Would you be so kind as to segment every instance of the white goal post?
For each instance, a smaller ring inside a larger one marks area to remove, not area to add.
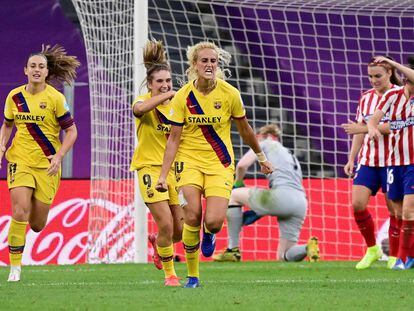
[[[73,0],[80,22],[86,46],[87,54],[90,94],[92,138],[91,198],[89,217],[88,256],[88,263],[111,262],[147,262],[147,210],[141,199],[138,189],[135,185],[135,176],[129,169],[135,143],[135,131],[131,105],[134,98],[138,93],[138,87],[145,78],[145,71],[142,65],[142,49],[147,39],[147,0],[120,0]]]

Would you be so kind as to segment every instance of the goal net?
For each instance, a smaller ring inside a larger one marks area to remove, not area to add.
[[[95,0],[93,1],[73,0],[81,25],[87,51],[88,70],[90,86],[92,166],[91,171],[91,199],[89,215],[88,256],[88,262],[92,263],[107,262],[117,262],[146,261],[146,245],[142,244],[141,249],[136,249],[137,240],[136,231],[143,233],[137,238],[146,241],[146,228],[135,228],[136,211],[146,209],[142,204],[137,205],[138,201],[134,202],[134,175],[129,169],[135,143],[135,132],[131,108],[136,83],[134,79],[135,72],[134,65],[136,48],[134,44],[134,1]],[[146,213],[141,213],[146,217]]]
[[[312,235],[319,237],[323,259],[357,259],[364,253],[364,243],[354,223],[350,197],[351,181],[344,178],[343,167],[346,162],[351,140],[339,125],[354,118],[359,97],[362,91],[370,88],[366,73],[366,65],[373,55],[390,55],[402,63],[413,48],[412,30],[414,26],[413,11],[409,1],[389,2],[382,0],[309,1],[255,0],[224,1],[148,0],[148,35],[165,43],[175,78],[175,88],[185,76],[187,47],[203,40],[213,41],[233,55],[229,82],[240,90],[245,104],[249,121],[255,129],[270,122],[279,123],[283,133],[282,142],[296,154],[301,163],[309,206],[308,214],[299,242],[305,242]],[[79,11],[86,42],[91,80],[93,143],[93,198],[114,202],[123,212],[127,205],[128,215],[132,217],[132,203],[133,183],[128,182],[132,177],[127,167],[132,153],[134,131],[129,109],[132,92],[132,35],[133,1],[74,1]],[[242,258],[254,260],[275,260],[278,237],[277,221],[273,218],[267,217],[244,229],[241,238]],[[93,242],[103,226],[116,213],[109,213],[98,204],[91,209],[90,231]],[[370,208],[379,231],[388,217],[382,194],[370,201]],[[247,150],[236,131],[231,131],[237,160]],[[249,184],[264,186],[265,182],[256,165],[249,173]],[[218,248],[226,246],[226,228],[217,238]],[[116,17],[117,24],[100,10],[102,5]],[[153,221],[149,217],[148,231],[156,231]],[[126,181],[118,186],[112,180]]]

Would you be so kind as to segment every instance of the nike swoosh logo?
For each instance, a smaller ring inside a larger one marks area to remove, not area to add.
[[[16,105],[21,106],[25,105],[23,104],[25,103],[19,103]]]
[[[198,105],[190,105],[189,108],[193,108],[197,106]]]

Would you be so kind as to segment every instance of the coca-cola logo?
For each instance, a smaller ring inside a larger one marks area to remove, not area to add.
[[[101,200],[87,200],[79,198],[75,198],[60,203],[50,210],[46,227],[40,233],[36,233],[28,228],[25,249],[22,260],[23,265],[65,264],[111,262],[130,262],[134,260],[135,249],[134,242],[134,233],[133,204],[126,206],[121,206],[109,201]],[[7,265],[9,261],[8,256],[8,244],[7,239],[11,216],[4,215],[0,217],[0,265]],[[94,210],[91,221],[89,223],[89,212],[92,205]]]
[[[64,264],[112,262],[130,262],[134,260],[135,251],[134,238],[134,212],[133,204],[126,206],[121,206],[109,201],[101,200],[87,200],[79,198],[74,198],[58,204],[50,210],[46,227],[38,234],[28,229],[24,254],[22,260],[23,265]],[[7,265],[9,261],[8,256],[8,244],[7,239],[11,216],[5,215],[0,217],[0,265]],[[89,212],[93,205],[92,219],[89,223]]]
[[[71,264],[85,262],[85,258],[87,249],[89,200],[79,198],[75,198],[70,200],[62,202],[50,210],[46,227],[39,234],[31,230],[27,231],[25,250],[23,254],[22,263],[26,265],[61,264]],[[10,224],[11,216],[5,215],[0,218],[0,265],[4,265],[8,264],[8,248],[7,237]]]

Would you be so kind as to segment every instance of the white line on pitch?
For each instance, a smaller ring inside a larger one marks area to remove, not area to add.
[[[400,284],[414,283],[414,279],[405,279],[407,280],[396,279],[392,280],[388,279],[379,279],[375,278],[373,279],[322,279],[300,280],[288,279],[260,280],[210,280],[202,281],[202,283],[211,284],[284,284],[308,284],[325,283],[338,284],[342,283],[367,284],[385,283]],[[25,283],[23,281],[17,285],[27,287],[50,287],[73,286],[77,287],[82,286],[88,287],[91,286],[124,286],[139,285],[162,284],[159,280],[144,280],[142,281],[118,282],[62,282],[40,283],[35,282],[29,283]],[[0,287],[9,287],[11,283],[0,283]]]

